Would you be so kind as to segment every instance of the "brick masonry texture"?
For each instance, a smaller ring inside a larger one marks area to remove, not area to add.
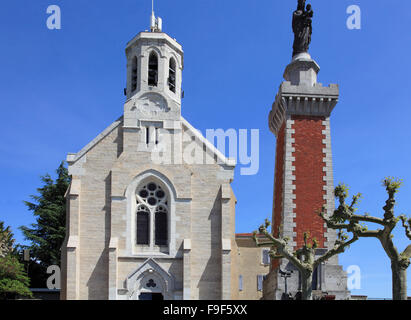
[[[325,183],[324,178],[325,174],[324,169],[325,166],[324,159],[326,155],[322,152],[326,145],[322,141],[326,138],[322,131],[326,129],[323,123],[324,117],[300,116],[293,116],[294,123],[293,128],[295,132],[293,136],[295,140],[293,157],[295,157],[293,164],[295,168],[294,174],[296,179],[293,183],[295,186],[294,194],[297,196],[293,203],[296,205],[296,215],[295,219],[297,235],[295,240],[299,249],[304,243],[303,236],[304,232],[310,232],[310,236],[318,240],[320,249],[324,247],[325,243],[324,235],[325,231],[323,220],[315,212],[321,209],[325,203],[324,196],[326,192],[324,189]]]

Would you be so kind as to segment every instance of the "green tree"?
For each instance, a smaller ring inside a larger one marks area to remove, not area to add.
[[[14,243],[15,241],[11,232],[10,227],[4,228],[4,222],[0,222],[0,300],[10,299],[14,299],[18,296],[23,296],[32,297],[32,294],[29,289],[29,279],[24,270],[24,266],[18,261],[17,252],[14,247]]]
[[[394,243],[392,233],[398,222],[402,219],[402,224],[405,229],[406,236],[411,240],[411,219],[407,220],[406,216],[394,216],[395,196],[403,182],[393,178],[385,178],[383,184],[388,194],[388,198],[384,207],[383,206],[384,214],[383,218],[373,217],[368,214],[362,215],[357,215],[353,209],[361,194],[354,196],[351,205],[346,204],[346,199],[348,196],[348,187],[342,184],[336,187],[335,191],[335,195],[339,200],[339,205],[331,217],[327,217],[324,211],[320,214],[326,222],[328,227],[338,230],[346,230],[353,233],[356,237],[374,238],[378,239],[391,262],[392,276],[392,284],[393,300],[407,300],[407,269],[410,265],[411,251],[411,244],[403,252],[399,252]],[[363,223],[372,223],[380,226],[380,228],[375,230],[368,230],[368,227]]]
[[[24,226],[20,227],[26,239],[31,241],[31,245],[23,247],[30,250],[31,258],[38,263],[45,269],[51,265],[60,265],[61,257],[60,250],[65,237],[66,204],[65,195],[71,180],[64,162],[62,162],[56,171],[57,177],[55,182],[48,173],[40,178],[44,185],[37,189],[39,195],[32,195],[33,202],[24,201],[26,205],[36,218],[36,222],[29,227]]]
[[[0,300],[5,300],[14,299],[19,296],[32,297],[32,294],[29,288],[30,281],[24,269],[24,265],[19,262],[17,257],[12,254],[8,254],[7,256],[0,258]]]
[[[13,235],[11,232],[10,227],[4,228],[4,222],[0,221],[0,258],[2,258],[6,256],[13,251],[13,247],[14,243]]]

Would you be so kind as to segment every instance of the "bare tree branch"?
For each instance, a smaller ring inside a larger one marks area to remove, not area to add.
[[[343,253],[347,247],[348,247],[360,238],[355,234],[354,234],[350,241],[340,243],[335,245],[333,249],[330,250],[325,254],[316,260],[315,263],[314,268],[320,264],[326,261],[335,255]]]
[[[362,215],[364,216],[356,215],[352,215],[351,220],[360,222],[369,222],[379,224],[383,226],[387,226],[388,223],[382,219],[380,218],[370,216]]]
[[[407,222],[407,219],[405,215],[403,215],[399,217],[402,221],[402,224],[405,229],[406,236],[411,240],[411,220],[410,218]]]

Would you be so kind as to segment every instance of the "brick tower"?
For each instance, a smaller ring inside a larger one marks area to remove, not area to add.
[[[336,239],[336,231],[327,229],[323,221],[316,213],[325,204],[328,214],[334,210],[332,155],[331,148],[330,123],[330,115],[338,101],[339,93],[338,85],[323,86],[317,82],[317,76],[320,68],[307,52],[295,55],[285,71],[284,76],[285,81],[281,85],[269,116],[269,128],[277,137],[275,167],[273,210],[273,231],[276,236],[286,237],[290,239],[289,244],[295,250],[303,246],[303,232],[308,232],[319,241],[318,254],[322,255],[326,248],[332,248]],[[335,257],[315,270],[313,278],[313,293],[335,295],[337,299],[346,299],[349,295],[346,283],[346,276],[338,262],[339,258]],[[285,288],[285,282],[279,271],[293,271],[291,278],[287,279],[288,293],[294,296],[300,290],[300,283],[297,269],[286,260],[273,261],[271,271],[264,284],[264,299],[282,299]]]

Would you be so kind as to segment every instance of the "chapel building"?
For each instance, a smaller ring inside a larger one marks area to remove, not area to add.
[[[67,159],[72,180],[67,196],[67,235],[62,248],[62,299],[158,300],[199,299],[236,299],[238,295],[238,273],[235,268],[237,255],[235,235],[235,209],[236,199],[231,187],[234,176],[235,161],[228,159],[209,142],[181,116],[182,80],[184,57],[182,46],[174,39],[162,31],[161,20],[155,18],[153,13],[150,32],[141,32],[126,45],[127,66],[127,83],[124,113],[78,153],[68,155]]]

